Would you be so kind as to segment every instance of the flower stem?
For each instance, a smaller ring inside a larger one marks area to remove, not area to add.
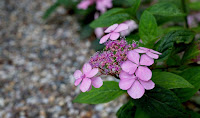
[[[185,27],[188,28],[189,28],[187,17],[187,12],[186,4],[186,0],[182,0],[182,5],[183,11],[186,15],[184,18],[185,20]]]

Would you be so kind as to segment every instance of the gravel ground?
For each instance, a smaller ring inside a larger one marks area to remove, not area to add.
[[[53,0],[0,0],[0,118],[80,118],[111,118],[115,117],[115,113],[122,104],[125,96],[123,96],[113,102],[99,105],[91,105],[72,103],[72,101],[80,92],[79,88],[73,85],[74,80],[73,73],[76,69],[80,69],[85,61],[95,52],[90,49],[90,42],[85,40],[80,42],[79,37],[79,26],[74,16],[64,16],[65,10],[61,8],[57,10],[55,19],[51,23],[47,24],[41,19],[43,12],[52,4]],[[109,79],[113,79],[110,76]]]

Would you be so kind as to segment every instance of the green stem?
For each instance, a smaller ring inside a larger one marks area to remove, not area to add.
[[[187,17],[187,12],[186,4],[186,0],[182,0],[182,5],[183,11],[186,15],[184,18],[185,20],[185,27],[188,28],[189,28]]]

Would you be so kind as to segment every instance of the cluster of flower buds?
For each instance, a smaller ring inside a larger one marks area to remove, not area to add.
[[[84,64],[83,69],[83,73],[79,70],[75,71],[74,76],[76,80],[75,83],[76,86],[80,84],[81,82],[80,88],[82,92],[85,92],[90,90],[93,85],[95,88],[99,88],[103,85],[103,81],[102,80],[99,76],[103,74],[106,75],[111,75],[115,77],[120,77],[119,86],[122,90],[127,90],[127,92],[133,99],[137,99],[142,97],[144,94],[145,90],[149,90],[154,88],[155,84],[154,83],[151,79],[152,75],[152,71],[147,67],[150,66],[154,63],[154,59],[158,59],[158,58],[161,53],[158,52],[151,49],[146,48],[142,47],[138,47],[136,43],[134,41],[132,44],[128,44],[125,39],[126,38],[120,38],[120,40],[116,40],[120,37],[120,32],[121,32],[127,29],[129,27],[125,24],[124,23],[120,24],[115,24],[109,27],[105,30],[105,33],[109,33],[107,35],[103,36],[100,40],[100,44],[105,43],[105,48],[102,52],[98,52],[93,56],[90,59],[89,63]],[[100,75],[95,77],[99,71],[101,73]],[[108,42],[108,39],[112,39],[110,40]]]

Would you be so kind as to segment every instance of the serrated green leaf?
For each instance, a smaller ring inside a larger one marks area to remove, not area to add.
[[[172,31],[168,33],[163,37],[161,39],[158,43],[159,43],[159,45],[157,49],[158,51],[162,53],[162,55],[160,55],[160,59],[164,59],[169,57],[174,47],[174,44],[177,43],[183,43],[188,44],[192,42],[190,41],[192,41],[194,37],[194,33],[188,30],[175,30],[177,31]]]
[[[132,100],[129,100],[129,102],[125,104],[121,107],[120,108],[117,112],[116,114],[118,118],[132,118],[134,116],[136,109],[136,108],[133,103]]]
[[[168,72],[153,72],[152,79],[153,82],[155,82],[155,84],[159,85],[164,88],[168,89],[181,88],[193,88],[194,86],[192,85],[182,77],[178,75]]]
[[[93,104],[97,104],[109,102],[115,99],[125,93],[127,92],[122,90],[119,87],[118,83],[113,81],[104,81],[103,86],[99,88],[95,88],[93,87],[89,92],[81,93],[73,100],[73,102],[82,103]]]
[[[173,92],[167,89],[166,89],[156,86],[153,90],[147,91],[143,97],[139,99],[134,99],[133,101],[136,106],[136,107],[141,109],[146,113],[152,117],[155,118],[169,118],[181,117],[186,116],[186,114],[179,100]]]
[[[182,61],[180,61],[184,64],[187,64],[191,62],[192,60],[190,59],[193,59],[197,57],[200,53],[200,49],[199,51],[197,42],[193,42],[195,43],[190,44],[186,49],[182,58]]]
[[[183,71],[183,72],[179,75],[183,77],[195,87],[193,88],[188,88],[176,89],[174,90],[177,96],[178,96],[182,103],[183,102],[184,102],[190,99],[200,88],[200,81],[199,83],[200,77],[200,67],[193,67],[189,68]]]
[[[145,45],[147,47],[153,48],[152,47],[153,45],[157,39],[158,31],[156,20],[153,15],[149,12],[148,11],[144,11],[140,19],[139,28],[139,34],[141,39]]]
[[[93,21],[90,25],[90,26],[94,28],[101,27],[107,27],[112,25],[116,23],[121,23],[132,18],[130,16],[129,14],[125,12],[125,9],[119,8],[114,8],[106,12],[97,19]]]
[[[184,16],[185,14],[181,12],[181,10],[177,8],[177,6],[172,3],[168,2],[161,2],[159,3],[158,3],[154,5],[147,9],[148,11],[155,15],[166,16]]]

